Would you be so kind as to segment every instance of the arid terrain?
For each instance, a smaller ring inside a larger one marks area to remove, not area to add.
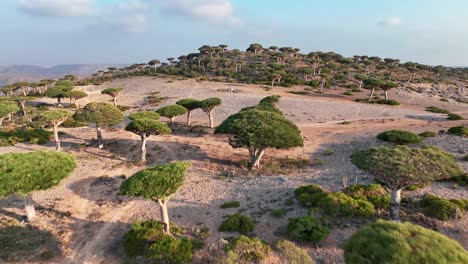
[[[214,111],[216,125],[242,108],[257,104],[263,97],[270,95],[282,95],[279,106],[287,118],[298,125],[304,138],[304,147],[286,151],[268,150],[266,160],[289,157],[311,160],[310,165],[286,174],[279,172],[252,176],[238,165],[249,157],[245,149],[233,149],[228,143],[227,136],[214,135],[212,130],[206,128],[208,118],[200,109],[194,112],[194,127],[190,129],[183,125],[185,117],[179,117],[171,135],[151,137],[148,143],[149,164],[159,164],[176,160],[189,160],[192,164],[186,183],[169,201],[169,214],[175,223],[193,233],[199,233],[202,228],[208,227],[210,235],[205,241],[206,247],[196,253],[195,263],[210,263],[210,258],[232,234],[218,232],[218,227],[226,215],[241,211],[253,217],[257,223],[255,234],[270,243],[282,237],[282,229],[288,218],[302,215],[307,211],[295,201],[293,205],[285,205],[286,200],[294,198],[294,188],[316,182],[329,191],[337,191],[347,184],[373,182],[371,176],[361,171],[350,162],[350,154],[357,150],[384,144],[375,138],[376,133],[392,129],[406,129],[414,132],[439,131],[461,124],[467,125],[467,121],[447,121],[445,115],[426,112],[424,107],[437,106],[468,118],[468,105],[451,100],[443,103],[438,95],[399,89],[391,90],[390,97],[402,103],[398,106],[356,103],[353,99],[366,97],[366,93],[357,93],[353,96],[344,96],[342,88],[330,89],[323,94],[298,95],[289,93],[304,87],[266,89],[256,85],[180,80],[168,78],[135,77],[108,82],[98,86],[91,85],[76,88],[88,93],[89,97],[77,101],[81,105],[95,101],[109,101],[109,97],[100,93],[106,87],[121,86],[125,88],[118,98],[118,104],[132,107],[126,114],[140,110],[151,110],[187,97],[202,99],[218,96],[224,103]],[[90,143],[97,136],[94,128],[60,128],[66,134],[62,137],[64,150],[77,158],[78,168],[57,187],[33,194],[38,216],[34,226],[41,230],[50,232],[56,240],[44,243],[44,247],[55,247],[53,258],[47,263],[122,263],[125,258],[121,241],[122,237],[134,220],[160,219],[158,206],[155,202],[128,198],[116,194],[122,180],[143,168],[133,162],[139,157],[139,137],[123,130],[123,125],[104,131],[105,149],[99,150]],[[350,219],[332,230],[331,235],[317,246],[305,243],[299,245],[310,250],[316,263],[343,263],[341,244],[362,224],[359,220]],[[416,220],[412,214],[412,220],[435,229],[459,242],[468,250],[468,217],[443,222],[426,218],[421,213]],[[435,145],[459,158],[468,153],[468,139],[442,133],[436,137],[425,139],[419,145]],[[427,192],[447,198],[468,198],[466,189],[453,183],[437,182],[428,187],[404,194],[404,198],[421,197]],[[11,197],[0,201],[0,223],[21,223],[23,214],[22,198]],[[54,150],[54,142],[45,146],[18,144],[13,147],[0,147],[0,154],[45,149]],[[241,208],[219,209],[220,204],[234,200],[241,202]],[[271,217],[271,209],[285,208],[288,214],[281,218]],[[148,96],[167,97],[158,106],[148,102]],[[41,263],[32,252],[30,258],[20,263]],[[55,99],[41,99],[34,102],[56,103]],[[468,171],[468,162],[460,162],[461,166]],[[428,87],[420,88],[429,91]]]

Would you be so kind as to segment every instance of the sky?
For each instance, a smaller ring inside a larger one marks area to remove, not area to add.
[[[135,63],[146,62],[154,58],[162,60],[193,52],[203,45],[227,44],[231,48],[246,49],[250,43],[260,43],[267,47],[272,45],[298,47],[304,54],[313,51],[333,51],[347,56],[366,55],[395,58],[432,65],[468,66],[468,0],[262,0],[1,0],[0,5],[0,65],[27,64],[50,66],[58,64]]]

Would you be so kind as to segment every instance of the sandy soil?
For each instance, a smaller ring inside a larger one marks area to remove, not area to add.
[[[172,198],[169,205],[169,212],[173,221],[195,233],[204,227],[209,227],[210,233],[204,250],[195,257],[198,263],[209,263],[209,252],[218,249],[220,239],[236,235],[217,232],[218,226],[227,215],[240,211],[253,217],[256,221],[256,235],[269,242],[282,238],[280,230],[288,218],[305,215],[306,211],[297,204],[286,206],[285,201],[293,197],[293,190],[299,186],[316,182],[327,190],[336,191],[343,188],[343,182],[354,183],[368,183],[372,181],[371,177],[350,164],[349,156],[353,151],[383,144],[374,138],[376,133],[391,129],[408,129],[415,132],[443,130],[464,122],[458,121],[446,121],[444,116],[423,111],[426,106],[435,105],[463,114],[468,112],[466,105],[454,102],[446,103],[414,93],[398,90],[390,94],[404,104],[397,107],[364,104],[353,102],[351,98],[340,95],[344,90],[330,91],[327,96],[304,96],[289,94],[290,88],[277,88],[266,92],[262,87],[250,85],[198,82],[191,80],[170,82],[166,79],[145,78],[119,80],[99,86],[81,87],[91,96],[78,102],[83,105],[92,101],[107,101],[111,99],[99,93],[104,87],[121,86],[126,88],[119,98],[119,104],[135,107],[132,111],[158,108],[145,102],[145,98],[149,93],[157,92],[171,98],[161,105],[173,103],[179,99],[187,97],[202,99],[215,96],[223,99],[223,105],[215,111],[215,120],[220,121],[244,107],[254,105],[262,98],[271,94],[279,94],[283,96],[279,106],[289,119],[298,124],[305,138],[305,147],[286,151],[269,150],[266,155],[267,160],[276,157],[318,158],[324,161],[323,165],[304,168],[291,174],[283,175],[249,177],[238,170],[235,162],[247,158],[246,150],[232,149],[227,143],[227,138],[210,133],[182,132],[181,124],[173,135],[152,138],[148,143],[149,164],[159,164],[176,160],[190,160],[192,164],[186,183]],[[78,158],[78,167],[73,174],[53,189],[35,193],[33,197],[38,207],[38,217],[35,226],[52,232],[60,242],[61,253],[49,263],[123,263],[124,255],[120,239],[135,219],[160,219],[158,207],[154,202],[117,196],[117,189],[123,179],[142,169],[131,162],[139,157],[138,147],[139,141],[137,136],[122,130],[123,125],[118,128],[105,130],[104,134],[106,145],[104,151],[86,145],[96,136],[93,128],[62,129],[67,133],[63,138],[64,150]],[[300,245],[309,250],[317,263],[343,263],[341,243],[352,234],[359,224],[352,221],[346,225],[334,228],[330,237],[317,246],[306,244]],[[428,225],[457,240],[468,249],[468,216],[464,218],[445,222],[431,221]],[[441,135],[435,138],[427,139],[422,143],[436,145],[460,158],[468,152],[468,140],[457,136]],[[404,193],[406,197],[419,197],[428,192],[448,198],[459,197],[468,198],[467,190],[454,184],[436,183],[429,187],[413,192]],[[20,219],[22,212],[22,201],[15,196],[0,200],[0,216]],[[45,146],[22,144],[12,147],[1,147],[0,153],[45,149],[53,150],[53,142]],[[194,114],[195,125],[207,125],[207,118],[203,112],[197,110]],[[241,201],[241,208],[229,209],[219,209],[220,204],[233,200]],[[270,215],[271,209],[285,208],[288,212],[285,217],[278,219]],[[225,88],[238,89],[237,93],[217,91]],[[323,153],[330,149],[334,151],[333,155],[328,156]],[[234,177],[226,176],[227,171],[236,172]],[[38,263],[37,259],[29,259],[22,262]],[[468,170],[468,162],[460,162],[463,167]],[[342,124],[343,120],[351,123]]]

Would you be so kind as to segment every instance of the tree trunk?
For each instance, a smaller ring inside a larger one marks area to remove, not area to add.
[[[97,138],[98,144],[98,148],[101,149],[102,149],[104,145],[103,144],[102,132],[102,128],[98,125],[96,125]]]
[[[56,146],[56,151],[61,151],[61,146],[58,134],[58,125],[54,125],[53,128],[54,139]]]
[[[323,91],[324,89],[325,82],[325,78],[322,78],[322,80],[320,86],[320,91]]]
[[[192,115],[191,111],[188,111],[187,114],[187,125],[190,125],[191,123],[191,113]]]
[[[388,99],[388,90],[386,90],[384,92],[386,102]]]
[[[363,84],[363,80],[360,80],[359,87],[359,89],[361,89]]]
[[[265,149],[260,149],[257,151],[253,150],[249,150],[251,159],[251,162],[248,168],[249,171],[253,170],[254,168],[258,168],[260,167],[260,163],[261,159],[263,156],[265,152]]]
[[[208,112],[209,122],[209,127],[212,128],[214,127],[214,123],[213,110],[211,110]]]
[[[58,107],[62,107],[61,100],[61,99],[59,96],[57,99],[58,103]]]
[[[369,97],[369,102],[371,102],[375,91],[375,88],[371,89],[371,91]]]
[[[167,200],[163,199],[162,200],[158,200],[158,202],[160,206],[162,221],[164,225],[164,233],[170,235],[170,224],[168,212],[167,207]]]
[[[27,96],[26,89],[25,87],[22,87],[23,95],[26,97]]]
[[[174,117],[171,117],[170,120],[170,124],[173,124],[174,122]]]
[[[147,137],[144,135],[142,135],[141,138],[142,142],[141,143],[141,160],[142,164],[145,164],[146,162],[146,149]]]
[[[27,115],[26,110],[25,103],[24,102],[20,102],[22,113],[23,111],[23,116],[26,116]]]
[[[399,190],[391,190],[391,197],[390,212],[390,216],[392,220],[396,221],[400,221],[400,211],[401,193],[402,189],[397,189]]]
[[[117,106],[117,97],[113,97],[113,104],[116,108]]]
[[[273,79],[271,83],[271,86],[273,89],[274,85],[275,79]]]
[[[30,195],[24,197],[24,202],[26,217],[26,221],[30,223],[35,217],[36,215],[34,205],[32,199]]]
[[[0,120],[0,128],[2,126],[3,122],[3,121],[5,117],[1,117]]]

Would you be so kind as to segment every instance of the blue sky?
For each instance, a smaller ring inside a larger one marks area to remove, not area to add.
[[[263,0],[1,0],[0,5],[0,33],[2,37],[0,48],[0,65],[19,64],[48,65],[78,63],[128,63],[145,62],[153,58],[163,59],[193,52],[202,45],[228,44],[232,48],[245,49],[251,43],[257,42],[265,45],[290,46],[301,48],[303,52],[316,51],[335,51],[348,56],[364,54],[398,58],[405,62],[409,60],[434,65],[442,64],[453,66],[468,65],[468,1],[464,0]]]

